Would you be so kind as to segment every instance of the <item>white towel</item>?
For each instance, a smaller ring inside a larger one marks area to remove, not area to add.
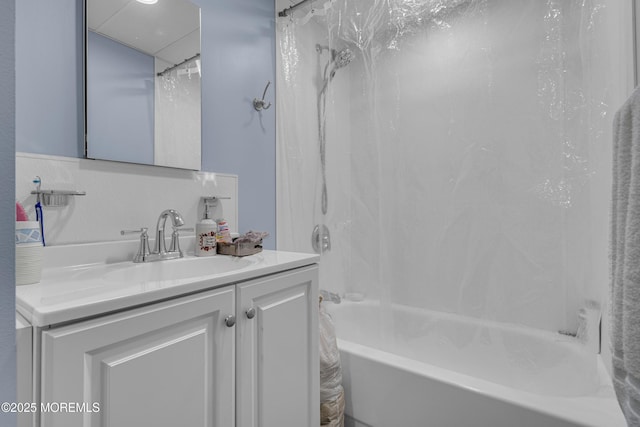
[[[611,285],[612,343],[614,383],[617,396],[629,426],[640,427],[640,89],[637,89],[616,114],[614,119],[613,152],[613,176],[610,253],[611,259]]]

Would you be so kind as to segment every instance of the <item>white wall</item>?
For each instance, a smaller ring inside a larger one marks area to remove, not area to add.
[[[233,175],[190,171],[114,162],[18,153],[16,157],[16,199],[23,204],[31,219],[35,220],[35,195],[30,194],[35,187],[32,181],[36,175],[42,179],[42,189],[86,191],[86,196],[72,196],[67,207],[43,207],[46,245],[137,239],[138,235],[120,236],[120,230],[133,230],[147,226],[151,239],[154,234],[159,214],[166,209],[177,209],[185,219],[185,228],[193,227],[203,213],[202,196],[218,196],[231,198],[227,200],[221,200],[214,211],[214,218],[226,218],[232,230],[237,230],[238,218],[238,178]],[[183,235],[193,235],[193,232],[183,232]]]

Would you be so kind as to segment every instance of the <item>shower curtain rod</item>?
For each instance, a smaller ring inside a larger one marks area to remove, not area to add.
[[[200,53],[197,54],[183,61],[170,67],[168,67],[161,72],[158,72],[157,75],[158,77],[163,75],[169,71],[170,71],[190,61],[200,57]]]
[[[313,0],[303,0],[279,12],[278,15],[280,17],[285,17],[287,16],[296,9],[300,7],[309,2],[315,1]]]

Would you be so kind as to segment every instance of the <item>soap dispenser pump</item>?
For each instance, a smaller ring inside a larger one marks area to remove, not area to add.
[[[217,225],[216,221],[211,218],[211,213],[210,209],[212,204],[217,199],[208,197],[203,197],[204,205],[204,214],[201,220],[197,222],[195,233],[196,238],[195,247],[195,256],[211,256],[216,255],[216,239]]]

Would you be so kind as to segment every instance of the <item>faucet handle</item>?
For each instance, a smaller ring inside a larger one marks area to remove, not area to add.
[[[148,228],[142,227],[140,229],[132,230],[121,230],[120,233],[121,235],[134,234],[140,233],[143,234],[147,234]]]
[[[170,246],[168,252],[178,252],[180,255],[180,257],[183,257],[183,253],[180,247],[179,242],[179,231],[196,231],[193,227],[186,228],[181,226],[173,226],[173,231],[172,233]]]
[[[139,247],[138,252],[134,257],[133,262],[138,263],[147,261],[150,254],[150,252],[147,229],[145,226],[137,230],[121,230],[120,235],[135,234],[140,233],[140,243]]]

